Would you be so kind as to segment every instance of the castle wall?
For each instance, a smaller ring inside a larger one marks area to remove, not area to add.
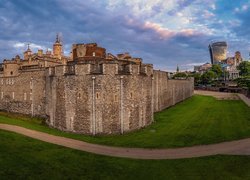
[[[62,130],[93,134],[102,133],[107,134],[125,132],[137,129],[146,126],[152,122],[152,108],[151,104],[152,100],[152,77],[151,79],[152,70],[147,74],[140,74],[139,66],[135,65],[131,65],[129,74],[118,73],[118,64],[103,64],[103,73],[99,74],[95,74],[91,73],[90,64],[75,65],[75,74],[68,74],[66,66],[55,67],[55,75],[46,76],[46,95],[48,104],[46,112],[50,117],[50,124]]]
[[[154,103],[153,101],[154,107],[154,112],[160,111],[164,109],[174,105],[180,102],[193,95],[194,82],[192,78],[185,80],[176,80],[168,79],[167,72],[154,70],[154,83],[153,87],[154,97]]]
[[[153,113],[162,110],[175,104],[193,95],[193,79],[183,80],[168,80],[166,72],[160,71],[153,71],[152,65],[120,65],[116,63],[104,63],[101,70],[96,71],[94,66],[90,64],[62,65],[43,69],[38,69],[34,70],[30,69],[19,71],[17,76],[8,76],[0,77],[0,109],[20,113],[48,117],[48,124],[53,127],[66,131],[88,134],[103,134],[122,133],[135,130],[153,123]]]
[[[10,76],[0,77],[0,109],[12,112],[35,115],[40,116],[45,116],[45,76],[44,71],[38,70],[31,71],[24,71],[20,73],[16,76]]]

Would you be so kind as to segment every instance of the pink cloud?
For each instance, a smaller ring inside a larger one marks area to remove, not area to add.
[[[191,29],[183,29],[179,31],[170,30],[161,26],[160,24],[149,22],[148,21],[144,23],[143,28],[144,29],[153,30],[157,34],[161,37],[159,38],[165,39],[169,39],[175,36],[188,36],[186,37],[192,36],[199,35],[202,33],[195,31],[197,30]]]

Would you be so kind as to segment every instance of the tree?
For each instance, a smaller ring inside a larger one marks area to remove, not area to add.
[[[246,76],[250,75],[250,62],[248,61],[244,61],[240,63],[238,67],[239,72],[240,70],[240,75],[242,76]]]
[[[178,72],[180,73],[176,73],[173,77],[174,78],[187,78],[187,74],[183,72]]]
[[[213,80],[216,78],[217,78],[217,76],[215,72],[210,70],[201,75],[201,80],[203,84],[210,84],[212,81]]]
[[[194,73],[187,76],[190,77],[194,77],[194,81],[195,85],[198,85],[200,82],[201,78],[201,74],[199,73]]]
[[[217,78],[221,77],[223,73],[223,71],[220,65],[216,64],[214,64],[213,66],[212,64],[211,71],[214,72],[216,74]]]

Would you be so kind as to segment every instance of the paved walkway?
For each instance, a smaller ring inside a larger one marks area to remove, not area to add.
[[[63,137],[52,135],[45,133],[32,130],[17,126],[4,124],[0,124],[0,129],[18,133],[32,138],[51,143],[74,149],[75,149],[92,153],[110,156],[117,157],[121,157],[137,159],[174,159],[189,158],[207,156],[220,154],[241,155],[250,155],[250,138],[241,140],[234,141],[215,144],[180,148],[164,149],[151,149],[133,148],[129,148],[113,147],[88,143],[81,141]]]
[[[230,100],[235,100],[240,99],[244,102],[250,107],[250,99],[245,96],[246,95],[235,93],[226,93],[222,92],[206,91],[200,90],[196,90],[195,89],[194,94],[205,95],[212,96],[216,98],[221,100],[225,99]]]

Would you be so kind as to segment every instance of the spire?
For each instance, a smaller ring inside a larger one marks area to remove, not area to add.
[[[56,41],[53,45],[53,53],[54,57],[56,57],[60,59],[61,58],[63,53],[61,41],[58,32],[56,36]]]
[[[30,48],[30,44],[28,42],[27,47],[27,51],[31,51]]]
[[[56,39],[56,43],[60,43],[60,41],[59,34],[57,32]]]

